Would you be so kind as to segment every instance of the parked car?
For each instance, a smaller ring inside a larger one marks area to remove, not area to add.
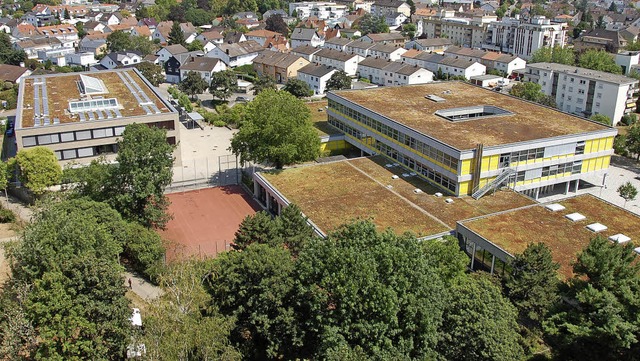
[[[249,100],[249,99],[243,96],[239,96],[235,98],[235,101],[238,102],[248,102]]]

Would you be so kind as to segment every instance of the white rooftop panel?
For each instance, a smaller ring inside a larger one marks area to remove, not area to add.
[[[595,223],[588,225],[586,228],[594,232],[598,232],[606,230],[608,227],[599,223]]]
[[[580,221],[585,219],[587,218],[583,215],[579,213],[572,213],[565,216],[565,217],[575,222]]]
[[[85,94],[96,94],[107,93],[106,87],[103,81],[97,78],[91,77],[84,75],[79,75],[84,89]]]
[[[634,253],[635,252],[639,254],[640,254],[640,247],[638,247],[634,249]]]
[[[566,207],[563,206],[557,203],[552,203],[554,204],[549,204],[545,206],[545,208],[554,212],[560,211],[565,209]]]
[[[612,236],[611,237],[610,235],[609,240],[619,243],[625,243],[629,241],[630,241],[630,237],[627,236],[623,234],[617,234]]]

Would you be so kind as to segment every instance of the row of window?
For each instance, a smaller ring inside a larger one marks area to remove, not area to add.
[[[544,146],[539,148],[536,148],[508,153],[504,153],[500,155],[500,167],[508,167],[511,163],[529,161],[529,160],[542,159],[545,157],[545,150]],[[584,154],[585,148],[585,141],[578,141],[572,154],[579,155]],[[571,153],[567,153],[567,149],[564,149],[564,151],[560,151],[564,154],[558,154],[554,153],[553,155],[565,155]],[[566,146],[571,148],[571,145]]]
[[[120,126],[118,127],[112,127],[87,130],[83,130],[59,133],[48,134],[35,136],[29,136],[23,137],[23,147],[27,147],[52,144],[103,138],[119,136],[124,132],[125,126]],[[174,121],[162,121],[164,122],[148,123],[149,126],[153,126],[164,129],[173,130],[174,128]]]
[[[346,106],[329,99],[329,108],[367,126],[372,129],[397,141],[406,145],[429,158],[443,165],[452,171],[457,173],[458,163],[458,159],[443,152],[431,146],[382,123],[356,111]]]
[[[109,154],[116,153],[118,148],[117,144],[112,144],[108,145],[103,145],[94,147],[90,147],[71,149],[64,150],[58,151],[53,151],[58,160],[69,160],[73,159],[91,157],[103,154]]]
[[[542,177],[553,176],[560,174],[568,173],[575,174],[580,174],[582,167],[582,161],[577,161],[573,162],[566,163],[543,167],[542,170]]]
[[[399,153],[394,149],[387,145],[381,142],[376,142],[375,146],[378,151],[383,154],[402,163],[406,166],[434,182],[439,184],[455,193],[456,189],[456,182],[448,178],[417,161],[411,158]],[[359,139],[361,135],[359,131],[330,116],[329,117],[329,124],[335,127],[345,133]]]

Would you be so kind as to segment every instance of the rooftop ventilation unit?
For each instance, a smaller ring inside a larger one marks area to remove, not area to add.
[[[430,95],[426,95],[425,98],[438,103],[445,102],[445,99],[438,96],[437,95],[429,94]]]
[[[623,243],[630,241],[630,237],[627,236],[623,234],[615,234],[617,235],[610,236],[609,239],[610,240],[620,244]]]
[[[565,217],[574,222],[580,221],[585,219],[587,218],[583,215],[579,213],[572,213],[565,216]]]
[[[599,223],[595,223],[588,225],[586,228],[594,232],[600,232],[606,230],[608,227]]]
[[[551,211],[555,212],[560,211],[565,209],[565,207],[557,203],[553,203],[555,204],[550,204],[545,206],[545,208]]]

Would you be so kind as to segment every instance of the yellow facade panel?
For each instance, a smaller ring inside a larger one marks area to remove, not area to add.
[[[470,191],[469,185],[470,187],[470,182],[468,181],[464,182],[459,183],[458,191],[460,195],[469,195],[471,190]]]
[[[472,159],[468,159],[466,160],[462,160],[461,163],[461,170],[460,175],[464,175],[471,174],[472,163]]]

